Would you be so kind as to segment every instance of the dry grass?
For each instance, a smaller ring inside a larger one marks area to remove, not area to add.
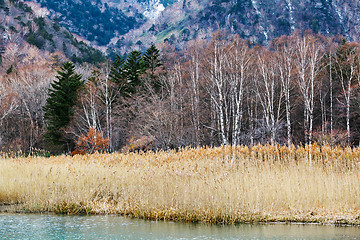
[[[183,149],[177,152],[173,151],[156,153],[102,154],[68,157],[0,159],[0,204],[17,204],[27,211],[46,211],[73,214],[121,214],[150,219],[218,223],[231,223],[269,221],[293,221],[360,224],[360,218],[360,148],[348,149],[312,146],[312,164],[307,160],[308,148],[291,148],[276,146],[253,146],[255,147]]]

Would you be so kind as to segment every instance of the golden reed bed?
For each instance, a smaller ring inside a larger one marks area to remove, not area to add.
[[[323,146],[300,147],[260,146],[255,147],[187,148],[177,151],[160,152],[156,153],[125,154],[119,153],[52,157],[48,158],[0,158],[0,203],[2,211],[50,212],[70,214],[119,214],[148,219],[216,223],[270,222],[275,221],[332,223],[345,224],[360,224],[360,149]],[[312,154],[311,164],[309,160],[309,149]]]

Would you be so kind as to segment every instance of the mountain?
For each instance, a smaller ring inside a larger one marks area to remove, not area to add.
[[[85,38],[89,41],[101,46],[105,45],[116,35],[122,35],[126,33],[130,30],[138,27],[138,25],[144,22],[143,16],[130,6],[122,10],[112,6],[105,2],[98,0],[93,1],[89,0],[73,1],[75,0],[38,0],[36,1],[42,5],[40,6],[48,9],[52,18],[56,19],[71,31]]]
[[[18,62],[27,55],[27,51],[33,47],[38,49],[40,55],[47,55],[48,53],[61,52],[68,58],[75,62],[88,62],[95,63],[104,61],[104,57],[102,53],[86,44],[81,37],[75,35],[60,24],[58,20],[54,20],[47,17],[50,11],[33,2],[26,2],[19,0],[0,0],[0,53],[5,56],[7,51],[10,58],[12,51],[18,53]],[[9,49],[15,49],[10,51]]]
[[[84,42],[104,52],[118,52],[125,54],[134,49],[145,49],[152,43],[158,43],[166,41],[181,47],[186,41],[196,38],[210,39],[215,31],[220,30],[239,35],[254,44],[267,44],[273,39],[280,36],[289,34],[296,29],[305,30],[309,29],[316,33],[320,33],[324,35],[335,35],[340,34],[350,41],[360,41],[360,3],[356,0],[341,1],[337,0],[60,0],[35,0],[31,1],[15,0],[0,0],[2,2],[8,2],[12,5],[25,6],[22,13],[12,13],[15,24],[25,28],[28,20],[22,20],[23,16],[29,16],[25,9],[30,8],[37,16],[32,19],[39,30],[25,34],[29,42],[40,47],[64,50],[70,56],[69,50]],[[64,48],[49,38],[57,38],[58,35],[64,35],[67,40]],[[44,22],[47,26],[53,25],[53,27],[46,27],[47,34],[40,26]],[[0,13],[4,14],[6,7]],[[72,56],[75,51],[70,51]]]
[[[181,0],[166,7],[161,13],[157,19],[149,19],[146,23],[141,26],[140,31],[136,29],[124,36],[124,41],[128,36],[144,43],[149,38],[155,41],[162,41],[167,40],[174,43],[180,43],[197,37],[204,38],[210,38],[214,32],[220,29],[237,34],[253,43],[267,44],[271,40],[282,35],[286,35],[297,29],[304,30],[309,29],[316,33],[320,33],[326,35],[335,35],[340,34],[352,41],[359,41],[360,31],[359,25],[360,15],[360,5],[358,1],[354,0],[343,1],[333,0],[210,0]]]

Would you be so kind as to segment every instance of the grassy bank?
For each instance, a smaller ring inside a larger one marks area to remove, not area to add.
[[[178,151],[136,154],[100,154],[68,157],[0,159],[0,209],[12,211],[21,209],[32,212],[48,212],[75,214],[120,214],[149,219],[217,223],[226,223],[286,221],[360,224],[360,148],[348,149],[312,146],[312,159],[310,164],[308,157],[309,149],[265,146],[254,147],[185,149]]]

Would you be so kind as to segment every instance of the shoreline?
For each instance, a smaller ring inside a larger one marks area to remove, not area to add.
[[[260,224],[281,224],[288,225],[286,224],[295,225],[323,225],[328,226],[351,227],[360,227],[360,217],[358,216],[354,219],[337,218],[333,216],[322,217],[324,218],[322,220],[314,218],[305,218],[296,220],[294,217],[273,218],[269,217],[269,220],[265,220],[243,219],[239,221],[226,222],[221,220],[217,222],[197,221],[178,220],[177,218],[169,218],[163,219],[147,217],[140,217],[130,213],[125,214],[121,213],[111,213],[97,212],[99,213],[90,212],[87,214],[57,213],[53,211],[32,211],[25,209],[23,204],[0,204],[0,214],[40,214],[64,216],[112,216],[127,217],[133,219],[139,219],[147,221],[160,221],[164,222],[185,223],[201,224],[216,225],[225,225]],[[334,219],[332,220],[323,220],[325,219]]]

